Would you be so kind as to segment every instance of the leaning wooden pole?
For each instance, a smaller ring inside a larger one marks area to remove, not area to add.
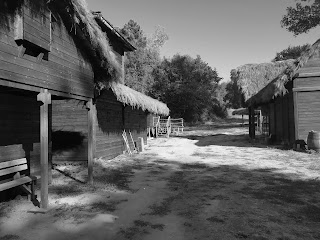
[[[88,183],[92,185],[93,185],[93,168],[94,148],[94,111],[93,100],[91,99],[87,102],[86,106],[88,111],[87,120],[88,118]]]
[[[43,103],[40,107],[40,137],[41,135],[40,143],[40,147],[41,151],[40,151],[41,173],[41,202],[40,204],[41,208],[46,209],[48,208],[48,194],[49,172],[48,166],[49,150],[49,126],[48,122],[49,116],[49,109],[48,105],[51,104],[51,95],[48,91],[47,89],[42,89],[40,93],[37,96],[37,101],[39,101]]]

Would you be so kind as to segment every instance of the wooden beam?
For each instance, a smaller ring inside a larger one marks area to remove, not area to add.
[[[299,116],[297,103],[298,101],[298,92],[293,92],[293,98],[294,114],[294,122],[295,134],[294,139],[297,140],[299,139]]]
[[[310,91],[320,91],[320,86],[314,86],[310,87],[301,87],[293,88],[293,92],[297,92]]]
[[[16,88],[29,91],[40,92],[41,90],[41,88],[39,87],[25,84],[7,80],[3,79],[0,79],[0,86],[10,87],[12,88]],[[53,95],[67,98],[74,99],[87,101],[91,98],[87,97],[78,95],[67,93],[61,92],[54,90],[47,90]]]
[[[94,148],[94,109],[93,100],[91,99],[87,102],[86,106],[88,111],[87,119],[88,117],[88,183],[92,185],[93,183],[93,168]]]
[[[41,173],[41,208],[46,209],[48,208],[48,189],[49,171],[48,166],[49,148],[49,141],[48,143],[49,138],[48,115],[48,105],[51,104],[51,95],[48,91],[47,89],[42,89],[40,93],[37,96],[37,101],[39,101],[43,103],[40,107],[40,134],[41,138],[40,143],[40,147],[41,151],[40,151]]]

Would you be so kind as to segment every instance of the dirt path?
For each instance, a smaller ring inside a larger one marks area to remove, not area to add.
[[[47,214],[36,214],[28,212],[31,207],[24,198],[5,203],[0,203],[0,239],[96,239],[130,239],[134,240],[181,239],[275,239],[279,240],[300,239],[320,239],[320,159],[318,155],[271,148],[258,144],[248,142],[246,128],[227,128],[208,127],[194,129],[185,132],[183,137],[164,138],[151,140],[145,152],[131,157],[122,156],[110,161],[97,160],[95,168],[95,186],[91,187],[83,183],[86,173],[84,166],[78,165],[58,166],[54,173],[54,180],[49,192],[52,209]]]

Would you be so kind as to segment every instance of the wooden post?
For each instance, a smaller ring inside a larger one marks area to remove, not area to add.
[[[298,93],[297,91],[293,91],[293,98],[294,114],[294,127],[295,131],[294,132],[295,136],[293,138],[294,140],[298,140],[300,139],[299,132],[299,115],[297,101],[298,103]]]
[[[88,116],[87,114],[88,120],[88,183],[92,185],[93,185],[93,167],[94,149],[94,111],[93,100],[91,99],[87,102],[86,106],[88,111]]]
[[[255,114],[254,109],[251,105],[251,107],[249,107],[249,134],[250,138],[254,139],[255,137]]]
[[[48,91],[47,89],[42,89],[40,93],[37,96],[37,101],[39,101],[43,103],[40,107],[40,147],[41,151],[40,151],[41,173],[41,208],[46,209],[48,208],[48,190],[49,172],[48,168],[49,146],[49,134],[48,117],[49,119],[48,110],[48,105],[51,104],[51,95]]]

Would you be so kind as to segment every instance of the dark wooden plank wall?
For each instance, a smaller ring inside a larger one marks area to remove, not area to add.
[[[39,126],[40,116],[40,110],[36,95],[23,96],[18,93],[9,92],[5,93],[1,87],[0,98],[0,162],[26,157],[32,174],[39,174],[40,170],[39,154],[40,130]]]
[[[270,102],[269,105],[269,132],[271,135],[275,135],[276,133],[275,111],[275,106],[274,102]]]
[[[93,71],[91,66],[85,56],[77,46],[68,31],[62,23],[53,22],[51,28],[51,48],[46,60],[38,61],[36,57],[29,54],[25,54],[19,58],[19,47],[15,41],[14,22],[9,26],[4,26],[0,27],[0,78],[6,79],[12,81],[59,91],[87,97],[93,97]],[[42,24],[41,20],[37,19],[36,16],[28,16],[26,19],[33,24],[40,25]],[[31,27],[25,29],[32,32]]]
[[[124,124],[123,119],[123,103],[118,102],[111,90],[104,90],[101,94],[97,99],[96,104],[96,117],[95,122],[96,142],[96,146],[95,157],[103,157],[107,159],[111,159],[123,153],[124,145],[122,135],[123,128]]]
[[[146,144],[147,138],[147,134],[146,130],[147,126],[147,113],[141,110],[134,109],[130,106],[123,107],[123,104],[118,101],[111,90],[104,90],[97,99],[95,105],[96,109],[96,113],[94,121],[95,137],[95,142],[96,148],[94,157],[102,157],[106,159],[111,159],[123,153],[125,149],[122,134],[123,129],[126,129],[128,139],[132,148],[133,146],[129,133],[129,129],[133,135],[134,142],[138,142],[138,137],[143,137]],[[75,100],[52,100],[52,127],[53,131],[61,131],[66,134],[75,133],[82,134],[85,138],[81,145],[79,145],[74,148],[59,151],[53,148],[53,161],[87,161],[87,109],[86,109],[83,101]],[[53,133],[53,147],[55,139]]]
[[[282,97],[277,97],[274,101],[269,103],[269,108],[270,130],[270,134],[274,135],[277,142],[282,143],[280,142],[288,143],[291,145],[295,142],[295,132],[294,113],[293,98],[293,94],[291,90],[289,93]]]
[[[130,130],[133,138],[134,142],[138,143],[139,139],[137,138],[142,137],[143,137],[144,141],[144,143],[147,143],[147,113],[139,109],[134,109],[130,106],[126,106],[124,110],[125,128],[127,132]]]
[[[298,92],[297,95],[297,101],[298,121],[297,125],[298,129],[298,134],[297,139],[306,141],[309,131],[313,130],[316,131],[320,131],[320,91],[313,91],[311,92]]]
[[[53,147],[52,158],[53,162],[58,161],[87,161],[88,151],[88,143],[87,136],[88,138],[87,115],[87,110],[84,101],[69,99],[71,100],[52,100],[52,141]]]

